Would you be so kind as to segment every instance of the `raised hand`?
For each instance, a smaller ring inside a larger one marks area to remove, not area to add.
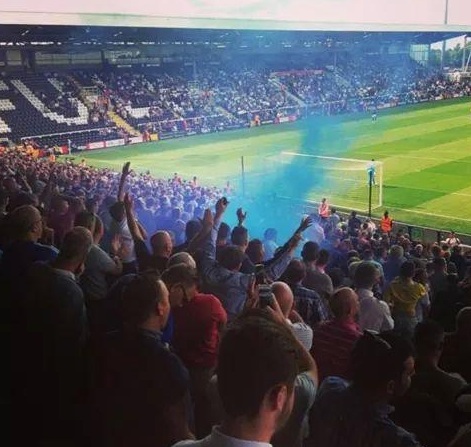
[[[122,171],[122,175],[125,177],[127,177],[130,173],[131,172],[130,167],[130,163],[128,160],[123,166]]]
[[[215,207],[216,209],[216,216],[220,217],[221,216],[223,215],[226,210],[229,203],[225,197],[222,197],[222,198],[218,200]]]
[[[307,216],[308,217],[303,217],[298,228],[296,232],[298,233],[302,233],[303,232],[313,224],[313,221],[311,217]]]
[[[247,212],[244,213],[242,208],[238,208],[236,214],[238,219],[239,225],[242,225],[246,218],[247,214]]]
[[[257,308],[259,304],[259,288],[256,284],[256,280],[255,276],[252,277],[250,281],[247,290],[247,298],[245,303],[245,307],[246,309],[250,309]]]

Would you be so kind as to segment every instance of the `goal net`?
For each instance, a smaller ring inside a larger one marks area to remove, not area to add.
[[[311,155],[291,152],[283,152],[267,156],[244,156],[242,162],[242,170],[240,190],[247,197],[259,197],[268,196],[302,202],[318,202],[325,196],[331,205],[340,208],[354,209],[360,211],[368,211],[370,190],[370,172],[373,171],[371,193],[371,203],[372,209],[382,206],[383,186],[383,163],[379,161],[364,160]]]

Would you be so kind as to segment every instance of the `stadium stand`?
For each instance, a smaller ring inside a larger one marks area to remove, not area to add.
[[[278,447],[402,445],[436,447],[455,446],[455,437],[469,437],[471,387],[471,257],[454,233],[443,242],[429,243],[412,237],[390,220],[379,225],[353,214],[346,220],[327,207],[308,216],[283,214],[283,221],[292,221],[293,233],[286,241],[277,241],[277,220],[268,221],[264,241],[250,238],[251,215],[230,205],[232,191],[181,178],[177,164],[172,178],[157,178],[124,162],[122,170],[95,168],[70,156],[58,162],[50,148],[81,149],[98,142],[127,143],[135,130],[165,138],[280,122],[283,118],[373,110],[385,106],[471,95],[471,81],[453,81],[404,57],[350,56],[331,66],[321,58],[305,67],[285,62],[268,70],[221,63],[189,75],[179,64],[171,70],[70,70],[65,73],[8,72],[0,76],[0,167],[0,338],[11,376],[2,381],[1,403],[15,431],[15,445],[177,446],[198,445],[191,439],[209,436],[208,445],[236,445],[248,433],[258,432],[257,439]],[[269,208],[266,197],[254,197],[257,206]],[[418,375],[413,377],[416,345]],[[264,246],[273,254],[266,259]]]

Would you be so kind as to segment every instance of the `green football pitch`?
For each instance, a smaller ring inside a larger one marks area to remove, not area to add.
[[[373,214],[379,217],[386,208],[395,220],[428,227],[471,233],[471,99],[467,98],[394,108],[380,112],[376,123],[372,123],[370,116],[365,114],[310,119],[292,123],[231,131],[149,143],[86,153],[84,157],[90,165],[120,169],[124,161],[131,161],[133,169],[143,171],[148,170],[156,176],[171,177],[175,171],[188,180],[196,175],[202,183],[223,186],[228,180],[237,189],[241,189],[241,157],[245,157],[246,189],[275,189],[274,193],[286,196],[290,185],[297,183],[305,195],[291,198],[318,201],[324,194],[332,202],[342,206],[342,197],[351,197],[347,207],[356,208],[352,200],[352,189],[359,202],[358,209],[364,209],[367,201],[366,161],[373,158],[383,163],[383,206],[374,208]],[[279,169],[274,161],[283,159],[285,152],[365,160],[365,166],[362,170],[362,181],[353,188],[335,191],[335,185],[343,182],[324,178],[322,182],[315,182],[316,174],[322,171],[323,162],[307,157],[290,169]],[[278,169],[277,175],[270,180],[270,170]],[[301,171],[308,172],[309,176],[301,175]]]

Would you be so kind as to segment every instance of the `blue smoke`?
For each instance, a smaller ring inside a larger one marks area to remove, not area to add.
[[[242,207],[248,212],[247,225],[251,237],[263,238],[263,234],[266,229],[272,227],[278,230],[278,242],[283,242],[297,226],[302,214],[312,212],[324,195],[329,196],[323,192],[333,189],[332,180],[326,174],[325,166],[317,159],[309,157],[284,155],[277,156],[279,163],[266,161],[265,168],[263,158],[256,159],[260,170],[252,170],[253,160],[246,174],[246,192],[245,197],[235,197],[231,199],[230,212],[235,216],[236,207]],[[342,157],[349,148],[352,141],[345,137],[344,126],[341,118],[334,117],[314,116],[299,123],[302,135],[299,147],[288,147],[286,151],[307,155],[318,155]],[[229,214],[227,221],[228,225],[234,225],[237,221]],[[313,197],[314,192],[320,195]],[[307,207],[308,202],[313,204]]]

